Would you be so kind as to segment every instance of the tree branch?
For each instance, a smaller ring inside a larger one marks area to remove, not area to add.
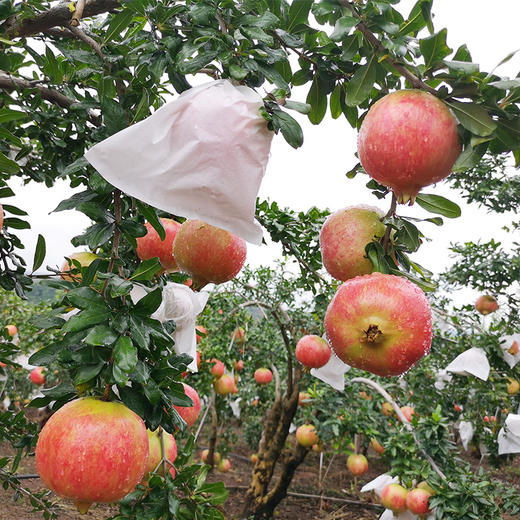
[[[73,26],[71,21],[69,29],[73,36],[74,36],[86,43],[86,44],[93,49],[103,62],[106,60],[102,52],[101,47],[98,42],[89,36],[82,30],[78,26]]]
[[[73,18],[73,14],[70,10],[67,2],[62,2],[46,11],[31,18],[20,19],[15,16],[7,20],[0,32],[4,34],[9,39],[31,36],[33,36],[55,27],[68,26]],[[82,14],[83,18],[95,16],[112,10],[121,6],[119,0],[89,0],[85,4]]]
[[[78,27],[81,19],[82,18],[86,0],[77,0],[76,6],[71,19],[70,25],[73,27]]]

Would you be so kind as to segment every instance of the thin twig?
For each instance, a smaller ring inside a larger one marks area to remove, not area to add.
[[[71,21],[69,28],[72,34],[76,37],[84,42],[93,49],[103,62],[106,60],[102,52],[101,47],[98,42],[89,36],[82,30],[78,26],[73,26]]]
[[[196,433],[194,437],[195,442],[196,442],[199,436],[203,426],[208,413],[211,407],[211,399],[214,399],[215,395],[216,394],[212,394],[209,401],[198,427]]]
[[[357,377],[350,380],[351,383],[363,383],[373,388],[385,398],[393,407],[399,419],[407,430],[412,434],[414,440],[420,451],[429,463],[432,468],[442,480],[446,480],[446,476],[440,469],[431,457],[424,449],[421,445],[412,426],[403,413],[397,404],[383,387],[374,381],[363,377]]]
[[[384,235],[382,239],[382,246],[386,254],[388,252],[388,248],[389,244],[391,231],[392,229],[390,225],[387,225],[385,231]],[[384,218],[387,218],[395,215],[397,204],[397,199],[393,191],[392,196],[391,206],[388,212]]]
[[[227,25],[220,12],[217,10],[216,14],[216,18],[219,24],[221,33],[224,34],[228,34],[228,29]]]

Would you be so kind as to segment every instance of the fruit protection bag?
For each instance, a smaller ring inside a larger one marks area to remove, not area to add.
[[[196,293],[184,284],[180,284],[168,282],[163,289],[162,294],[162,300],[161,304],[151,317],[161,322],[173,320],[176,324],[176,328],[172,335],[175,342],[174,349],[177,354],[187,354],[192,357],[192,362],[187,366],[191,372],[197,372],[196,351],[196,317],[204,308],[210,295],[206,292],[200,292]],[[147,291],[141,286],[135,284],[130,296],[135,303],[147,294]]]
[[[448,372],[460,375],[467,376],[472,375],[484,381],[488,379],[490,371],[490,365],[484,350],[478,347],[472,347],[455,358],[445,369]]]
[[[262,228],[254,217],[257,194],[265,172],[273,133],[268,128],[259,111],[263,104],[261,97],[249,87],[233,85],[229,80],[218,80],[185,91],[175,100],[163,106],[146,119],[115,134],[86,151],[85,157],[107,181],[127,194],[169,213],[193,219],[198,219],[227,230],[254,244],[260,244],[262,240]]]
[[[520,414],[509,414],[505,421],[504,427],[499,431],[497,441],[498,439],[498,451],[499,455],[511,453],[520,453]]]

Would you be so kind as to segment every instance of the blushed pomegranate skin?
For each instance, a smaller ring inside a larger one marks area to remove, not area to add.
[[[161,240],[160,236],[150,223],[146,222],[145,225],[147,232],[144,236],[136,239],[137,245],[137,255],[142,260],[147,260],[156,257],[158,257],[162,266],[166,271],[171,272],[178,269],[172,250],[175,237],[181,224],[171,219],[165,218],[159,218],[162,224],[166,234],[165,239]]]
[[[192,426],[196,421],[200,413],[201,407],[201,401],[199,396],[197,392],[194,388],[187,384],[183,383],[184,389],[186,395],[191,398],[194,404],[190,407],[176,406],[174,404],[174,407],[182,418],[186,422],[188,427]]]
[[[328,273],[338,280],[345,281],[360,275],[369,274],[373,271],[372,264],[365,254],[365,246],[373,240],[383,237],[385,230],[385,225],[379,220],[384,214],[376,208],[368,206],[355,206],[342,209],[331,214],[326,220],[321,230],[319,240],[323,264]]]
[[[254,377],[255,381],[259,384],[267,384],[271,382],[273,376],[272,371],[266,368],[258,368],[254,373]]]
[[[121,403],[104,401],[89,397],[85,397],[69,402],[52,415],[40,433],[36,448],[36,460],[37,470],[45,486],[60,496],[73,499],[82,513],[87,510],[91,502],[117,502],[136,487],[138,482],[142,479],[148,459],[149,445],[145,424],[140,417]]]
[[[173,244],[173,253],[180,269],[190,275],[193,280],[193,288],[197,290],[209,283],[219,284],[230,280],[236,276],[243,266],[246,258],[247,250],[245,241],[239,237],[223,229],[212,226],[200,220],[187,220],[181,225]]]
[[[481,295],[477,300],[475,304],[476,310],[483,315],[486,315],[494,312],[499,309],[498,303],[494,297],[489,295]]]
[[[376,102],[368,112],[361,126],[358,138],[358,152],[361,163],[368,174],[378,182],[392,189],[400,203],[413,202],[418,191],[423,187],[437,182],[448,176],[461,150],[456,120],[444,103],[433,95],[419,90],[401,90],[387,95]]]
[[[215,393],[221,395],[227,395],[233,393],[237,393],[238,391],[233,376],[228,374],[224,374],[214,382]]]
[[[295,435],[298,443],[304,447],[311,448],[315,444],[319,444],[319,438],[316,432],[314,425],[310,424],[306,424],[297,428]]]
[[[160,434],[158,430],[154,432],[147,430],[147,434],[149,442],[149,454],[146,468],[145,469],[145,479],[147,474],[153,471],[158,467],[157,472],[161,475],[164,475],[162,464],[159,468],[158,466],[162,459],[162,451]],[[174,463],[178,453],[177,446],[174,436],[168,432],[163,432],[164,438],[164,445],[167,459],[171,462]],[[175,478],[175,468],[167,464],[169,471],[173,478]]]
[[[357,277],[342,284],[329,305],[324,320],[325,331],[331,346],[340,359],[348,365],[382,376],[395,376],[404,373],[430,350],[432,338],[432,318],[430,305],[423,291],[417,286],[403,277],[378,273]]]
[[[295,354],[298,361],[308,368],[319,368],[324,366],[329,361],[331,354],[330,348],[327,342],[321,337],[314,335],[306,335],[301,338],[296,345]]]
[[[392,510],[394,513],[398,512],[402,512],[406,511],[407,507],[406,501],[408,492],[404,487],[396,483],[391,483],[386,486],[383,490],[381,496],[381,504],[385,507]]]

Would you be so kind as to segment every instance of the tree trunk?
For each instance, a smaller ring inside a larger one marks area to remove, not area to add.
[[[298,446],[291,452],[283,454],[291,423],[296,413],[298,405],[299,381],[302,375],[298,366],[294,371],[291,391],[283,396],[277,395],[272,406],[266,413],[262,435],[259,447],[258,460],[253,469],[251,481],[246,497],[242,514],[242,518],[248,518],[252,517],[256,520],[271,518],[276,507],[285,496],[295,471],[298,466],[304,459],[309,449]],[[272,489],[268,491],[276,465],[278,461],[283,461],[282,473]]]

